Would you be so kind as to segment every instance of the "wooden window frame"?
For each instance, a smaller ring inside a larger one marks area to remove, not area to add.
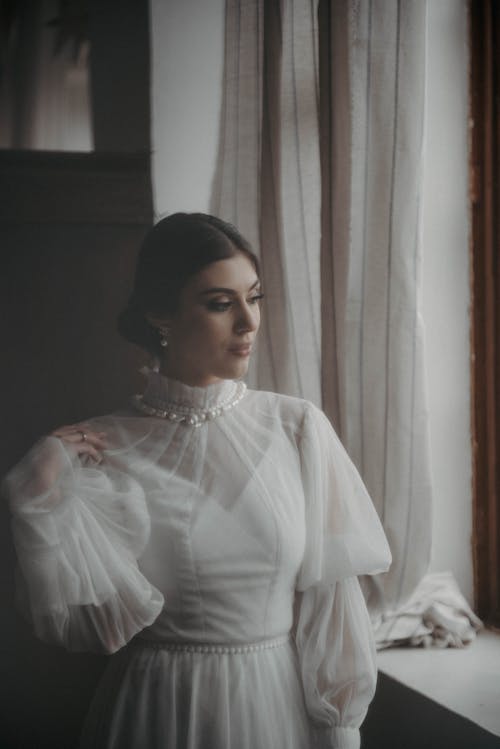
[[[495,0],[469,0],[470,55],[471,226],[472,358],[471,364],[472,386],[473,490],[473,554],[476,609],[485,622],[494,627],[500,627],[500,323],[500,107],[500,8]]]

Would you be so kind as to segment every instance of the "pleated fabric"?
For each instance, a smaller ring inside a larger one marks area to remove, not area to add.
[[[219,151],[211,205],[212,212],[236,224],[252,243],[261,260],[263,283],[266,295],[266,307],[255,357],[251,364],[248,381],[251,386],[304,397],[321,406],[321,333],[319,284],[320,200],[321,183],[318,134],[318,59],[316,2],[312,0],[269,3],[259,0],[250,3],[228,0],[226,7],[225,72]]]
[[[323,405],[365,482],[387,533],[394,560],[388,575],[363,582],[369,605],[377,622],[389,610],[405,602],[429,568],[431,542],[432,498],[427,411],[424,381],[424,344],[420,292],[421,241],[420,216],[423,159],[426,59],[426,3],[403,0],[362,0],[358,2],[320,3],[322,91],[330,106],[330,118],[322,120],[323,154],[329,154],[324,164],[323,181],[322,296],[332,332],[323,335]]]

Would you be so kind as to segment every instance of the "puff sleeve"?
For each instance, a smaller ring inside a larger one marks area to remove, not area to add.
[[[358,749],[360,742],[359,729],[375,690],[377,669],[371,623],[357,578],[361,574],[374,574],[386,571],[392,559],[381,523],[359,475],[325,415],[309,403],[304,420],[300,446],[302,472],[306,506],[306,546],[297,581],[295,635],[307,708],[315,731],[316,747],[323,749]]]
[[[13,536],[19,565],[18,597],[21,607],[32,623],[36,634],[43,640],[60,644],[74,651],[114,652],[156,619],[163,606],[163,596],[140,573],[137,561],[149,537],[149,519],[143,490],[135,480],[110,459],[98,466],[86,464],[69,452],[62,441],[54,437],[47,437],[38,442],[4,479],[4,488],[11,507]]]

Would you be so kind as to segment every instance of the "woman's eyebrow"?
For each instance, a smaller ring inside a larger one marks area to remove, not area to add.
[[[234,289],[222,287],[212,287],[202,291],[199,295],[206,295],[216,293],[220,293],[230,295],[234,295],[237,293]],[[260,280],[258,279],[249,287],[248,291],[251,291],[260,285]]]

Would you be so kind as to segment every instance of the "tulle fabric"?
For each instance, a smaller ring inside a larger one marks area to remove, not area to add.
[[[359,584],[356,578],[348,578],[333,585],[312,586],[301,595],[296,633],[296,641],[307,708],[313,723],[316,727],[316,747],[335,747],[339,749],[354,749],[359,746],[359,727],[363,720],[376,687],[376,661],[370,621]]]
[[[54,437],[40,442],[8,477],[15,541],[27,593],[26,602],[37,634],[71,648],[115,652],[85,724],[82,747],[173,749],[261,749],[358,748],[360,725],[375,688],[376,670],[370,623],[355,575],[386,570],[391,558],[380,523],[358,475],[323,413],[303,400],[250,390],[234,409],[198,428],[126,411],[94,420],[95,428],[107,431],[110,445],[100,466],[83,465]],[[204,388],[192,388],[151,373],[146,392],[158,401],[172,399],[203,408],[224,402],[234,386],[227,381]],[[245,650],[248,643],[265,643],[292,634],[286,645]],[[204,646],[197,653],[181,650],[188,644]],[[212,649],[224,644],[233,649],[225,653]]]
[[[112,653],[124,646],[135,634],[154,621],[163,607],[163,596],[140,573],[136,560],[148,540],[150,520],[142,489],[131,477],[109,465],[104,473],[96,467],[86,466],[69,454],[60,440],[49,436],[36,444],[20,464],[11,471],[5,482],[14,515],[12,526],[15,545],[22,575],[19,577],[18,598],[24,612],[32,621],[35,633],[42,639],[64,645],[68,650]]]
[[[344,578],[364,574],[375,574],[387,570],[390,554],[382,526],[360,476],[327,418],[319,409],[310,405],[306,410],[300,446],[304,491],[306,502],[307,545],[297,584],[298,590],[304,590],[317,583],[333,583]]]
[[[227,747],[242,749],[274,748],[279,749],[303,749],[311,746],[312,735],[303,697],[296,657],[292,644],[240,654],[173,653],[159,647],[136,643],[115,657],[95,697],[81,740],[81,747],[107,746],[111,749],[137,749],[141,747],[161,747],[189,749],[216,749]]]

